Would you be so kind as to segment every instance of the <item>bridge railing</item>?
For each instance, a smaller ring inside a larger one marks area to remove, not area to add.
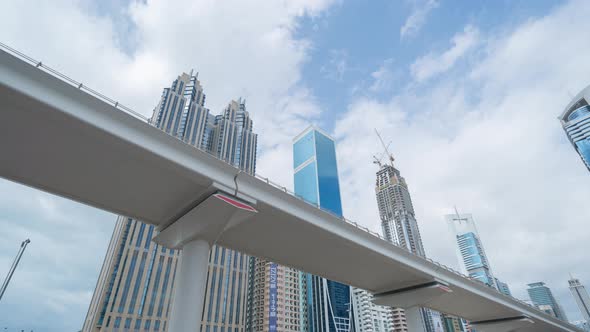
[[[65,82],[94,97],[99,99],[132,116],[139,120],[150,123],[150,119],[138,112],[81,83],[35,59],[7,45],[0,42],[0,49],[14,56],[36,68],[49,74]],[[327,213],[328,213],[352,226],[369,234],[380,240],[389,242],[380,234],[366,227],[322,207],[318,203],[311,202],[298,195],[289,189],[259,174],[253,174],[256,178],[293,196]],[[427,257],[418,255],[408,250],[408,252],[418,258],[434,264],[443,269],[453,273],[472,282],[482,284],[482,283],[454,269],[439,263]],[[163,131],[167,134],[196,149],[206,152],[217,159],[228,163],[238,171],[240,171],[239,167],[197,146],[193,145],[170,133]],[[531,306],[526,302],[516,298],[507,295],[490,286],[490,287],[503,296],[516,300],[531,307],[540,312],[545,313],[538,308]]]

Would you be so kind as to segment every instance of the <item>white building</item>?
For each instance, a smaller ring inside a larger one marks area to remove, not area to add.
[[[587,322],[590,322],[590,298],[585,288],[578,279],[571,277],[572,278],[568,281],[570,290],[582,314],[583,319]]]
[[[393,327],[392,310],[388,307],[376,305],[372,302],[372,295],[366,291],[358,288],[353,288],[353,309],[355,313],[354,317],[355,321],[355,332],[389,332],[394,331]],[[407,324],[405,328],[407,332]],[[402,318],[405,322],[405,317]]]

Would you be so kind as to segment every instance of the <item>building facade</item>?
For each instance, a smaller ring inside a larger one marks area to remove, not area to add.
[[[342,216],[342,209],[334,140],[317,128],[310,127],[295,138],[293,142],[294,180],[295,194],[303,199],[324,209],[338,216]],[[309,274],[301,274],[306,278],[301,282],[305,284],[305,311],[307,315],[307,327],[310,332],[346,332],[354,330],[354,316],[352,305],[352,295],[350,286]]]
[[[559,117],[559,119],[566,134],[569,140],[580,157],[588,170],[590,170],[590,107],[589,103],[590,99],[590,85],[573,98]]]
[[[247,324],[247,332],[265,331],[274,332],[278,331],[285,332],[293,332],[306,331],[306,315],[302,312],[303,292],[301,282],[301,272],[295,269],[279,265],[275,263],[262,259],[256,258],[252,258],[253,270],[253,275],[251,281],[251,300],[247,309],[248,313]]]
[[[442,314],[443,321],[444,325],[444,331],[447,332],[463,332],[467,331],[462,320],[459,318],[454,316]]]
[[[472,278],[497,289],[496,280],[494,277],[482,243],[477,230],[475,223],[471,214],[460,214],[457,212],[454,214],[450,214],[445,216],[448,225],[455,242],[457,243],[456,251],[462,272]]]
[[[579,279],[571,277],[568,281],[570,290],[582,314],[582,318],[587,322],[590,322],[590,298],[584,286],[580,283]]]
[[[528,285],[527,291],[531,300],[536,307],[551,314],[549,311],[552,310],[555,317],[564,321],[568,321],[561,307],[557,301],[554,297],[550,289],[546,286],[544,282],[535,282]]]
[[[425,253],[409,190],[406,181],[401,175],[400,171],[394,167],[392,162],[391,164],[382,164],[377,174],[376,186],[375,188],[377,201],[384,237],[390,242],[420,256],[425,257]],[[442,330],[442,322],[438,314],[428,309],[422,308],[420,317],[421,321],[417,324],[410,324],[416,326],[422,326],[424,331],[433,332]],[[392,309],[394,331],[408,331],[406,318],[402,309]]]
[[[393,317],[391,309],[388,307],[376,305],[373,302],[373,295],[364,290],[356,288],[352,288],[353,296],[353,307],[355,323],[355,332],[389,332],[393,331]]]
[[[495,278],[495,282],[497,287],[500,292],[508,296],[511,296],[512,298],[512,294],[508,285],[508,284],[503,282],[497,278]]]
[[[117,221],[83,327],[83,332],[110,331],[166,331],[174,287],[174,282],[180,251],[166,249],[151,241],[155,234],[154,227],[120,215]],[[255,169],[257,135],[252,132],[252,123],[243,101],[231,101],[220,116],[212,116],[204,106],[205,95],[196,74],[181,74],[169,88],[164,88],[160,101],[154,110],[150,123],[154,126],[247,172],[253,173]],[[201,332],[213,331],[244,332],[245,328],[250,256],[214,245],[210,252],[204,311],[194,313],[202,317]]]

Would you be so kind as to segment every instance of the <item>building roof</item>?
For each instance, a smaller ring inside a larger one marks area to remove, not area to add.
[[[590,104],[590,85],[589,85],[581,91],[573,98],[572,99],[565,108],[562,113],[558,118],[562,123],[563,124],[567,122],[567,118],[571,112],[578,108],[579,107],[573,107],[582,99],[586,99]]]

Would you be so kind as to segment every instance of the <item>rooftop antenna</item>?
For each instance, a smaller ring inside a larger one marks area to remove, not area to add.
[[[390,165],[393,166],[394,159],[393,155],[389,152],[388,148],[391,143],[390,141],[388,145],[386,145],[377,129],[374,129],[377,136],[378,136],[380,143],[381,143],[384,150],[384,155],[388,156]],[[383,154],[380,159],[375,156],[373,156],[374,159],[374,163],[379,165],[380,167],[382,166],[381,159],[383,158]]]
[[[30,243],[30,239],[26,239],[26,240],[22,242],[19,250],[15,259],[12,264],[11,268],[9,270],[8,274],[0,288],[0,300],[1,300],[12,277],[16,268],[18,265],[27,245]]]

